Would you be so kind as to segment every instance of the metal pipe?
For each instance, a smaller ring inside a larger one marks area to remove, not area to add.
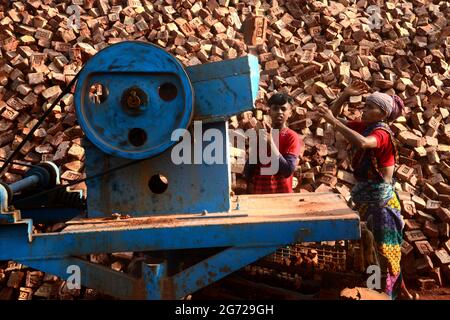
[[[30,176],[18,181],[11,184],[9,186],[12,192],[15,193],[23,190],[27,188],[31,187],[35,185],[40,182],[40,177],[37,175],[32,175]]]

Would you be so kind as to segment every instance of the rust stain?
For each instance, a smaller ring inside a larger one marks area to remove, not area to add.
[[[102,229],[115,228],[119,227],[122,228],[138,226],[149,226],[153,227],[166,226],[175,226],[180,225],[181,221],[175,218],[161,217],[135,218],[115,218],[107,217],[100,219],[96,218],[92,219],[86,219],[81,223],[75,223],[70,226],[74,230],[78,230],[81,228]]]
[[[200,279],[196,281],[196,286],[197,284],[198,288],[203,288],[205,285],[204,281]]]
[[[111,196],[110,187],[110,181],[108,176],[104,177],[102,177],[100,181],[100,193],[103,200],[104,198],[104,203],[106,207],[106,210],[111,211],[111,199],[110,194]],[[110,166],[109,157],[105,155],[103,158],[103,170],[107,172],[110,168]]]
[[[176,224],[178,220],[177,220],[173,218],[150,218],[152,217],[141,220],[134,220],[124,221],[126,224],[131,225],[137,225],[156,224]]]
[[[119,227],[128,226],[132,226],[151,225],[155,226],[156,225],[167,225],[165,224],[171,225],[175,225],[179,223],[179,220],[172,218],[148,217],[150,218],[140,219],[123,219],[111,220],[109,217],[102,221],[109,220],[112,222],[102,223],[98,225],[102,227],[112,226],[116,227],[121,226]]]
[[[146,290],[145,283],[142,281],[135,281],[135,285],[133,286],[132,299],[145,299],[146,297]]]
[[[218,270],[222,273],[230,273],[232,271],[230,267],[226,266],[223,267]]]
[[[217,275],[217,273],[210,271],[208,273],[209,278],[208,276],[208,283],[212,283],[214,282]]]
[[[173,280],[172,278],[165,278],[160,281],[161,295],[162,299],[167,300],[173,300],[177,298],[176,295],[177,288],[176,284]]]

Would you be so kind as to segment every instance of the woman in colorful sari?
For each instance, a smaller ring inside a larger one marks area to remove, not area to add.
[[[355,177],[357,181],[351,192],[352,200],[356,206],[356,210],[361,214],[361,219],[366,221],[367,228],[373,233],[376,245],[377,258],[382,274],[382,290],[394,300],[402,293],[409,299],[413,298],[405,287],[402,277],[400,267],[402,235],[404,225],[399,200],[394,188],[394,168],[397,158],[396,148],[392,133],[388,125],[402,114],[403,103],[400,97],[377,92],[367,96],[362,115],[362,121],[348,121],[338,117],[342,111],[342,106],[350,96],[359,95],[367,92],[368,86],[364,82],[357,80],[347,87],[330,108],[319,106],[318,110],[320,115],[347,139],[356,148],[352,163]]]

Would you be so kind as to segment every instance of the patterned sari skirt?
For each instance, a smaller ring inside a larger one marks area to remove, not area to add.
[[[366,221],[367,227],[373,234],[375,241],[378,261],[383,278],[382,283],[384,291],[393,299],[397,298],[400,292],[402,283],[402,277],[400,268],[402,237],[404,222],[401,213],[401,206],[393,185],[385,183],[366,181],[357,183],[352,190],[352,200],[356,205],[356,209],[360,214],[361,220]]]

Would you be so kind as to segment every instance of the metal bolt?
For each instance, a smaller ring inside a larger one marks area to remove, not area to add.
[[[127,105],[131,108],[137,108],[141,105],[141,101],[137,94],[138,93],[134,90],[132,90],[129,94],[127,98]]]
[[[125,111],[133,115],[137,115],[143,112],[146,108],[148,104],[148,98],[145,92],[140,88],[135,86],[128,89],[123,93],[121,100],[122,107],[126,110]]]

